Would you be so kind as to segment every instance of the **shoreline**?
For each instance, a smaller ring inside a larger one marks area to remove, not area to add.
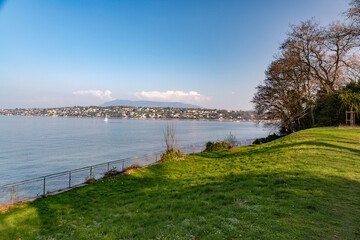
[[[169,118],[124,118],[108,117],[109,121],[110,119],[123,120],[157,120],[168,121],[172,120],[191,121],[204,121],[229,122],[248,122],[259,123],[270,122],[272,121],[262,120],[233,120],[227,119],[223,120],[213,119],[189,119]],[[49,118],[63,118],[82,119],[103,119],[105,118],[99,117],[85,117],[65,116],[47,116],[19,115],[4,115],[0,114],[0,117],[4,116],[7,117],[30,117]]]

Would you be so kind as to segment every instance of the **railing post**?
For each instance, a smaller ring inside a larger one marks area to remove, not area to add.
[[[122,160],[122,172],[124,169],[124,160]]]
[[[90,178],[92,178],[92,165],[90,168]]]
[[[71,171],[69,171],[69,190],[71,187]]]
[[[46,177],[44,177],[43,180],[43,196],[46,196]]]
[[[12,183],[12,188],[11,197],[11,201],[13,205],[14,203],[14,186]]]
[[[107,170],[109,173],[110,168],[109,170],[109,161],[107,164]]]

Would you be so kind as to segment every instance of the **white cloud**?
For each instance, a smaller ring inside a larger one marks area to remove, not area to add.
[[[104,91],[98,90],[80,90],[78,91],[74,91],[73,94],[76,95],[90,95],[98,98],[102,100],[110,101],[115,99],[111,96],[112,92],[108,90]]]
[[[160,101],[174,102],[193,103],[198,103],[205,102],[211,100],[211,98],[207,96],[199,94],[198,92],[194,91],[185,92],[183,91],[172,91],[167,91],[162,92],[156,91],[151,91],[145,92],[147,91],[135,92],[133,95],[139,99],[143,100]]]

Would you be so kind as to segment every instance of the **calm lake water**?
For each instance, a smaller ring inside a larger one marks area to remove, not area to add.
[[[100,119],[67,118],[0,116],[0,185],[12,182],[72,169],[152,152],[164,149],[163,136],[163,130],[166,126],[166,121],[158,120],[141,120],[109,119],[108,123]],[[176,120],[177,142],[179,146],[202,143],[222,139],[231,133],[239,140],[244,139],[262,137],[268,135],[268,130],[264,129],[260,125],[250,122],[188,121]]]

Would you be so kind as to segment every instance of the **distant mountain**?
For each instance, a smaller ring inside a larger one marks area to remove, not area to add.
[[[160,107],[181,108],[202,108],[202,107],[195,105],[187,104],[179,102],[166,102],[146,101],[141,101],[121,100],[112,100],[114,101],[105,102],[105,103],[101,105],[101,107],[114,106],[124,106],[143,107]]]

